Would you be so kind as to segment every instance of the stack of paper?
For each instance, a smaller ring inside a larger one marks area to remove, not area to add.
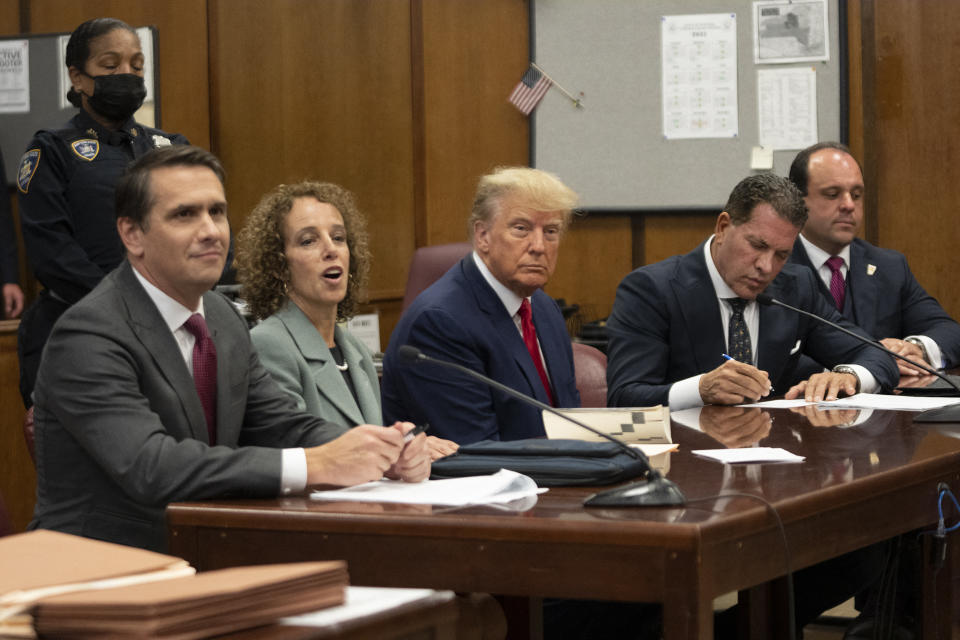
[[[71,593],[42,600],[34,612],[36,630],[40,635],[67,639],[96,638],[162,638],[181,639],[202,638],[269,623],[280,617],[299,614],[343,603],[347,577],[346,564],[340,561],[241,567],[208,572],[189,577],[142,584],[124,588]]]

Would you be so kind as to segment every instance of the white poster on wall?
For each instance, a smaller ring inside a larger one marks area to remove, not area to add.
[[[757,71],[758,118],[759,142],[762,147],[775,150],[801,149],[818,142],[816,72],[812,67],[798,68],[785,68],[763,69]]]
[[[663,123],[663,135],[665,139],[714,138],[730,138],[738,136],[737,48],[736,29],[736,13],[661,16]]]
[[[29,42],[25,39],[0,41],[0,113],[28,113],[30,109],[29,56]]]

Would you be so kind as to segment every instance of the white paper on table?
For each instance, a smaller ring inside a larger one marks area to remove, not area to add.
[[[443,601],[452,599],[454,595],[449,591],[437,591],[428,589],[364,587],[348,586],[345,592],[345,604],[301,615],[282,618],[278,621],[281,625],[294,626],[329,627],[402,607],[406,605],[423,601],[431,598]]]
[[[443,506],[460,506],[507,502],[546,492],[546,488],[539,488],[530,477],[501,468],[496,474],[410,483],[398,480],[385,479],[342,489],[311,492],[310,497],[315,500],[329,501],[380,502],[438,505]]]
[[[783,399],[773,400],[742,404],[735,406],[744,407],[755,407],[775,409],[800,407],[802,406],[819,404],[815,402],[809,402],[801,398],[789,400]]]
[[[896,395],[889,395],[860,393],[833,401],[817,403],[820,408],[841,409],[879,409],[913,411],[922,411],[960,403],[960,398],[954,397],[943,397]]]
[[[725,464],[742,463],[771,462],[781,463],[788,462],[801,462],[806,458],[794,454],[781,448],[773,447],[745,447],[747,448],[694,450],[694,454],[712,459]]]

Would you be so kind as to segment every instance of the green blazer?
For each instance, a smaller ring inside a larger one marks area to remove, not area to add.
[[[283,308],[252,329],[251,337],[262,364],[271,374],[279,385],[295,399],[300,409],[319,417],[350,427],[360,424],[382,424],[382,418],[378,377],[369,351],[363,343],[338,325],[335,330],[335,342],[341,348],[357,395],[355,400],[343,379],[327,346],[311,322],[295,303],[289,301]]]

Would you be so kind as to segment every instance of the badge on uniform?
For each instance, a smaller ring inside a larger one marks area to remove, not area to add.
[[[33,148],[23,154],[18,170],[17,177],[17,185],[19,190],[24,194],[28,193],[28,189],[31,181],[39,165],[40,155],[40,148]]]
[[[99,150],[99,141],[92,139],[81,139],[71,143],[71,148],[77,156],[87,161],[92,161],[97,157]]]
[[[172,146],[172,142],[167,138],[163,136],[156,134],[152,136],[153,142],[155,148],[161,148],[169,146]]]

